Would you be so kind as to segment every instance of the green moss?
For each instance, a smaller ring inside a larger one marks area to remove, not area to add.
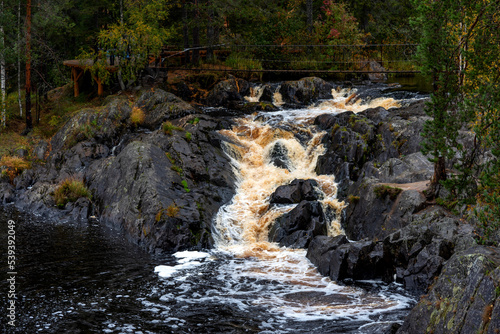
[[[382,199],[387,197],[387,196],[391,197],[389,198],[394,201],[402,191],[402,189],[385,185],[379,185],[374,188],[374,191],[377,197]]]
[[[349,203],[356,204],[359,202],[360,198],[359,196],[349,195],[348,198],[347,197]]]
[[[189,119],[188,123],[195,125],[199,123],[199,121],[200,121],[198,117],[195,118],[190,120]]]
[[[174,130],[181,131],[185,130],[184,129],[180,127],[175,126],[169,121],[167,121],[162,124],[162,129],[164,133],[170,136],[171,135],[172,135]]]
[[[179,167],[175,165],[171,166],[171,169],[178,173],[180,176],[183,172],[182,168]]]
[[[191,141],[192,138],[192,134],[190,132],[186,132],[185,135],[187,141]]]
[[[167,157],[171,163],[171,164],[175,164],[175,160],[171,155],[169,152],[167,152],[165,153]]]
[[[189,186],[188,188],[188,184],[186,180],[182,180],[181,183],[183,185],[184,189],[186,192],[187,193],[191,192],[190,191]]]

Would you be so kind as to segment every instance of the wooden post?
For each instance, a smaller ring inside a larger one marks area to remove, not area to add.
[[[74,97],[78,97],[79,95],[79,89],[77,76],[77,72],[75,67],[72,67],[71,69],[72,73],[72,77],[74,84]]]
[[[100,78],[96,76],[93,76],[93,78],[96,82],[98,85],[98,96],[104,95],[103,94],[104,92],[102,82]]]
[[[84,72],[83,71],[78,71],[78,68],[73,66],[71,67],[72,71],[72,77],[74,84],[74,97],[78,97],[79,95],[79,86],[78,82]]]

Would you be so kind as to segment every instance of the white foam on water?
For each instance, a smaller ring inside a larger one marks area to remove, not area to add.
[[[201,265],[205,262],[196,260],[205,259],[211,255],[209,253],[193,251],[184,251],[173,254],[178,260],[179,264],[174,266],[160,265],[155,267],[154,272],[158,274],[159,277],[166,278],[170,277],[179,272],[183,270],[192,269]]]
[[[230,305],[244,312],[254,307],[264,307],[273,317],[272,321],[262,323],[262,330],[275,329],[277,322],[345,319],[372,322],[372,316],[394,310],[409,308],[414,301],[410,298],[382,288],[378,293],[368,293],[360,288],[340,285],[321,275],[306,257],[306,251],[283,248],[267,241],[267,231],[276,218],[293,209],[294,205],[284,206],[273,206],[269,204],[270,197],[277,187],[297,179],[316,179],[323,194],[323,205],[337,210],[337,218],[345,205],[336,200],[337,190],[333,175],[316,175],[315,170],[317,159],[324,151],[321,141],[323,134],[309,126],[318,115],[329,113],[338,113],[350,110],[357,112],[379,105],[386,107],[398,106],[397,102],[390,99],[377,99],[365,104],[356,99],[356,90],[333,90],[333,99],[305,109],[285,110],[264,113],[236,120],[237,124],[232,130],[224,130],[220,133],[231,139],[224,145],[233,166],[237,180],[237,191],[231,202],[220,208],[216,218],[214,235],[216,249],[212,254],[203,252],[181,252],[174,254],[179,264],[172,266],[156,266],[155,270],[161,278],[172,278],[169,286],[176,290],[160,296],[160,302],[172,302],[190,305],[205,305],[213,304]],[[276,144],[286,148],[290,162],[287,169],[277,167],[272,164],[269,157]],[[217,284],[209,283],[201,289],[197,286],[206,273],[202,265],[210,260],[215,261],[209,266],[210,274],[216,277]],[[304,144],[298,141],[292,133],[282,128],[299,131],[310,139]],[[328,233],[333,236],[342,233],[339,222],[333,220]],[[251,97],[256,99],[260,92],[255,91]],[[147,305],[149,309],[160,308],[154,305]],[[364,282],[380,285],[377,281]]]

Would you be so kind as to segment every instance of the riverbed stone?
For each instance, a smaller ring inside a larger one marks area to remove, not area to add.
[[[318,235],[327,235],[327,227],[325,218],[321,203],[314,201],[309,201],[303,200],[294,209],[278,218],[273,224],[269,231],[269,241],[278,243],[282,246],[294,248],[307,248],[312,238]]]
[[[287,185],[279,186],[271,196],[270,201],[271,204],[295,204],[300,202],[304,200],[308,201],[312,201],[320,199],[321,195],[317,189],[318,185],[317,181],[310,179],[311,180],[294,179],[291,183]]]
[[[284,102],[296,105],[307,105],[320,99],[325,99],[332,98],[332,92],[333,87],[331,84],[320,78],[314,77],[308,77],[295,81],[288,81],[281,84],[279,91]]]

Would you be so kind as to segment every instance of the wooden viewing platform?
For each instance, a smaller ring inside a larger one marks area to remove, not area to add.
[[[84,59],[82,60],[69,60],[63,61],[63,65],[67,66],[71,68],[71,77],[74,84],[74,97],[79,97],[79,85],[78,81],[82,76],[85,71],[93,65],[93,59]],[[107,65],[105,69],[110,72],[114,72],[118,71],[118,58],[116,58],[113,65],[111,65],[109,59],[107,61]],[[98,95],[102,95],[104,91],[102,82],[100,78],[96,76],[92,75],[92,77],[96,82],[98,86]]]

